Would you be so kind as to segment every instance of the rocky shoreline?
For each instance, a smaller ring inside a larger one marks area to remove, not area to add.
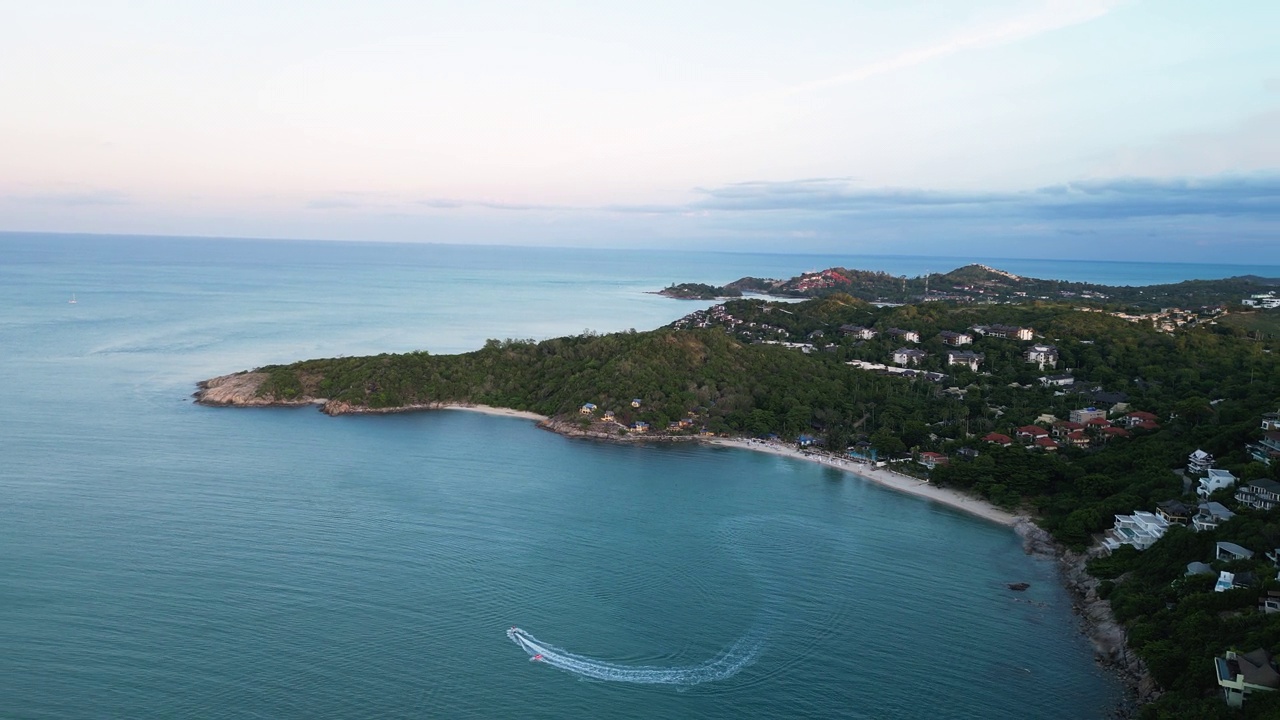
[[[1134,706],[1121,708],[1118,715],[1127,716],[1138,707],[1154,701],[1162,694],[1142,659],[1128,647],[1126,629],[1116,620],[1109,601],[1100,597],[1098,593],[1099,580],[1087,573],[1087,562],[1094,557],[1093,553],[1072,551],[1057,543],[1048,532],[1027,518],[1016,525],[1015,530],[1022,539],[1024,549],[1028,554],[1055,560],[1064,586],[1072,595],[1074,612],[1081,618],[1082,632],[1092,642],[1096,663],[1115,672],[1129,691]]]
[[[1155,700],[1161,694],[1145,664],[1128,646],[1125,628],[1116,621],[1109,602],[1098,595],[1099,580],[1088,574],[1086,566],[1091,554],[1071,551],[1059,544],[1043,529],[1027,518],[1020,518],[1012,526],[1022,539],[1025,553],[1055,560],[1064,585],[1073,597],[1073,611],[1081,617],[1082,631],[1093,645],[1096,663],[1115,672],[1129,691],[1132,704],[1118,709],[1118,716],[1128,716],[1137,707]],[[267,375],[263,373],[243,372],[213,378],[198,383],[195,402],[203,405],[241,407],[282,407],[319,406],[320,411],[331,416],[354,414],[385,414],[446,409],[473,409],[511,414],[537,421],[539,427],[567,437],[627,443],[665,442],[699,442],[701,437],[675,435],[623,433],[603,429],[594,424],[584,427],[579,423],[527,413],[457,403],[437,402],[382,409],[375,409],[344,402],[306,396],[292,399],[283,399],[256,394]]]

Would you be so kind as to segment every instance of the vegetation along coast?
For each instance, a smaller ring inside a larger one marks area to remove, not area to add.
[[[802,299],[783,303],[764,298],[734,298],[652,331],[581,335],[541,341],[492,339],[477,351],[458,355],[404,354],[302,361],[204,380],[195,396],[203,404],[242,406],[318,405],[329,414],[457,408],[519,414],[565,435],[626,442],[695,441],[766,451],[814,461],[1014,527],[1029,551],[1056,557],[1100,660],[1117,668],[1133,688],[1143,717],[1276,717],[1280,703],[1263,668],[1280,644],[1280,557],[1280,355],[1272,328],[1280,280],[1250,277],[1143,288],[1118,288],[1024,278],[980,265],[910,280],[837,268],[738,289]]]

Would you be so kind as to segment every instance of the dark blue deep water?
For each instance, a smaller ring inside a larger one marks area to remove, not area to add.
[[[264,364],[318,356],[418,349],[458,353],[486,339],[655,327],[699,307],[644,293],[675,280],[723,281],[747,274],[784,275],[829,264],[875,265],[855,259],[770,256],[6,235],[0,246],[0,716],[16,718],[730,718],[1103,717],[1121,700],[1117,683],[1096,667],[1050,564],[1026,557],[1009,530],[815,466],[750,452],[693,447],[622,447],[563,439],[524,421],[451,411],[396,416],[327,418],[312,410],[229,410],[197,407],[188,398],[197,379]],[[575,657],[581,674],[534,662],[504,634],[512,624]],[[885,270],[911,273],[910,262],[947,270],[938,259],[880,259]],[[1102,265],[1074,264],[1078,279],[1113,279],[1118,269]],[[1151,266],[1154,280],[1181,279],[1177,266]],[[1013,580],[1032,583],[1026,594],[1007,590]]]

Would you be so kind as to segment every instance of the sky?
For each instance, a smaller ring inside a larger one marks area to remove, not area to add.
[[[719,250],[1280,263],[1280,2],[1177,0],[869,0],[761,2],[435,2],[428,0],[0,1],[0,231],[65,232]]]

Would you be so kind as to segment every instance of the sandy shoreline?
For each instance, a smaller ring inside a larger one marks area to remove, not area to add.
[[[485,405],[452,403],[439,405],[432,408],[442,410],[458,410],[481,413],[488,415],[526,419],[540,422],[550,419],[546,416],[528,411],[522,411]]]
[[[813,462],[850,473],[870,482],[901,492],[930,500],[1004,526],[1013,527],[1022,517],[1007,512],[985,501],[956,490],[932,485],[925,481],[889,470],[854,461],[817,453],[805,453],[797,448],[786,445],[756,440],[732,438],[716,438],[703,441],[707,444],[763,452]]]

